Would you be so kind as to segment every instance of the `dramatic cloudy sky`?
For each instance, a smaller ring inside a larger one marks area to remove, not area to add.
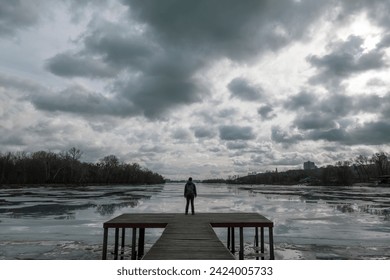
[[[321,166],[362,154],[369,155],[378,151],[390,152],[390,1],[386,0],[277,0],[163,0],[68,0],[60,1],[38,0],[0,0],[0,151],[63,151],[75,146],[84,152],[82,160],[95,162],[107,155],[114,154],[123,162],[136,162],[168,178],[183,179],[191,175],[195,178],[222,178],[267,170],[301,168],[304,161],[310,160]]]

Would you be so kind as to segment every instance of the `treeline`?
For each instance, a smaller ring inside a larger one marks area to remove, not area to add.
[[[390,175],[390,157],[388,153],[382,152],[378,152],[369,157],[360,155],[352,159],[337,162],[333,165],[310,170],[291,170],[283,172],[271,171],[246,176],[242,177],[236,176],[231,177],[224,182],[238,184],[280,184],[284,185],[295,184],[326,185],[351,185],[355,183],[376,182],[379,176]]]
[[[202,183],[216,183],[214,184],[219,183],[226,183],[226,180],[221,178],[217,179],[208,179],[202,180]]]
[[[0,153],[0,185],[21,184],[21,185],[36,184],[62,184],[79,185],[102,184],[157,184],[165,182],[164,178],[160,175],[142,167],[136,163],[131,164],[120,162],[118,158],[114,155],[108,155],[101,159],[96,163],[81,162],[80,159],[83,153],[78,149],[72,148],[68,151],[58,153],[43,151],[29,153],[23,152],[16,152]]]

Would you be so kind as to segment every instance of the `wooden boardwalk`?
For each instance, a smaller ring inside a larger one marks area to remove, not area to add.
[[[177,215],[175,219],[166,226],[162,235],[150,250],[143,258],[151,260],[168,259],[229,259],[233,261],[234,257],[232,254],[223,244],[218,238],[211,226],[207,221],[205,223],[204,215]]]
[[[194,215],[189,215],[170,213],[163,214],[123,214],[105,223],[104,222],[103,259],[107,259],[108,228],[115,228],[114,259],[118,259],[119,255],[123,256],[125,245],[125,228],[132,228],[132,259],[158,260],[161,259],[219,259],[234,259],[235,245],[235,228],[239,228],[239,258],[243,259],[244,246],[243,231],[244,227],[251,227],[255,228],[255,232],[256,240],[254,245],[258,246],[259,239],[258,234],[258,228],[260,228],[261,236],[261,252],[264,253],[264,228],[269,228],[269,249],[270,259],[274,259],[273,244],[273,223],[260,214],[254,213],[201,213]],[[146,228],[165,228],[164,232],[148,252],[144,256],[144,237]],[[227,247],[219,240],[212,227],[224,227],[228,229]],[[121,246],[121,252],[119,252],[119,230],[122,229]],[[137,244],[137,228],[138,230],[138,247]]]

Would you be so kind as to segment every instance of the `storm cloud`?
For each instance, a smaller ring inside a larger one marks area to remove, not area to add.
[[[340,94],[331,94],[317,99],[315,103],[312,95],[302,92],[292,97],[283,104],[287,109],[300,112],[290,124],[293,128],[298,129],[302,139],[317,141],[322,140],[348,145],[359,145],[363,144],[372,145],[381,145],[388,142],[388,137],[384,135],[389,132],[387,125],[389,119],[388,108],[390,108],[389,95],[381,96],[375,94],[351,96]],[[289,133],[289,129],[283,130],[279,128],[274,128],[272,136],[274,140],[281,143],[296,143],[297,139],[297,135]],[[354,117],[360,114],[375,114],[377,120],[355,124]],[[308,101],[299,103],[297,100],[301,100],[302,98]],[[305,104],[305,106],[299,106],[299,104]]]
[[[385,58],[385,52],[379,49],[375,49],[367,52],[363,47],[364,40],[360,37],[356,36],[349,36],[346,41],[339,41],[330,45],[330,53],[323,56],[312,55],[307,57],[307,59],[310,64],[318,69],[318,74],[309,80],[313,83],[321,83],[326,84],[339,85],[342,80],[352,75],[370,70],[380,69],[386,67],[387,65]]]
[[[255,101],[261,99],[264,91],[261,86],[257,85],[252,85],[250,82],[243,78],[235,78],[228,84],[228,88],[231,92],[231,96],[245,101]]]
[[[205,177],[245,174],[250,170],[256,171],[273,170],[279,165],[284,168],[301,168],[303,161],[312,160],[319,166],[346,159],[339,156],[354,157],[354,153],[363,151],[368,155],[376,150],[387,150],[390,142],[390,96],[389,92],[390,50],[389,20],[390,2],[386,0],[335,1],[291,0],[270,1],[264,0],[171,0],[167,1],[145,0],[67,0],[60,3],[21,0],[0,2],[0,142],[4,151],[65,150],[75,146],[84,151],[84,159],[96,161],[108,154],[117,154],[121,160],[135,162],[177,179],[190,173]]]
[[[226,126],[222,126],[219,128],[220,138],[223,140],[229,140],[227,141],[234,140],[250,140],[255,138],[255,136],[252,128],[247,126],[228,125]]]
[[[63,53],[55,56],[49,59],[46,66],[49,71],[56,75],[66,77],[79,77],[102,78],[115,76],[116,72],[114,69],[103,63],[99,60],[88,58],[82,57],[74,54],[68,53]]]
[[[9,36],[21,29],[27,28],[36,24],[37,24],[40,18],[40,10],[42,6],[42,1],[38,0],[33,2],[29,1],[19,1],[5,0],[0,2],[0,36],[5,35]]]
[[[269,105],[264,105],[257,109],[258,114],[261,116],[262,120],[269,120],[275,117],[276,115],[277,114],[273,113],[274,109]]]
[[[237,62],[246,62],[268,50],[275,50],[289,44],[290,40],[302,38],[305,34],[300,27],[302,23],[296,20],[303,12],[302,8],[311,10],[311,16],[305,15],[304,21],[308,23],[315,19],[314,14],[320,12],[321,4],[310,4],[308,8],[292,1],[282,1],[275,5],[269,5],[264,1],[247,0],[241,3],[230,1],[221,5],[220,1],[176,1],[167,2],[145,1],[122,1],[123,4],[129,7],[128,14],[130,29],[121,22],[95,21],[91,25],[91,30],[86,33],[83,39],[83,49],[75,53],[73,57],[68,53],[61,53],[49,59],[47,65],[48,70],[57,75],[65,77],[83,77],[102,78],[115,76],[120,72],[129,74],[125,82],[121,79],[113,89],[118,98],[126,98],[138,108],[138,113],[148,118],[153,119],[169,114],[170,111],[182,106],[202,102],[209,94],[206,86],[201,84],[195,77],[200,71],[218,59],[226,57]],[[236,78],[228,84],[233,96],[248,101],[261,98],[263,89],[259,86],[251,85],[246,79]],[[269,21],[276,14],[283,15]]]

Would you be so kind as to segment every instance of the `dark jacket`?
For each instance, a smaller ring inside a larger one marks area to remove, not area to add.
[[[184,196],[186,197],[190,196],[194,196],[196,197],[197,195],[196,188],[195,184],[191,181],[187,181],[187,182],[184,189]]]

